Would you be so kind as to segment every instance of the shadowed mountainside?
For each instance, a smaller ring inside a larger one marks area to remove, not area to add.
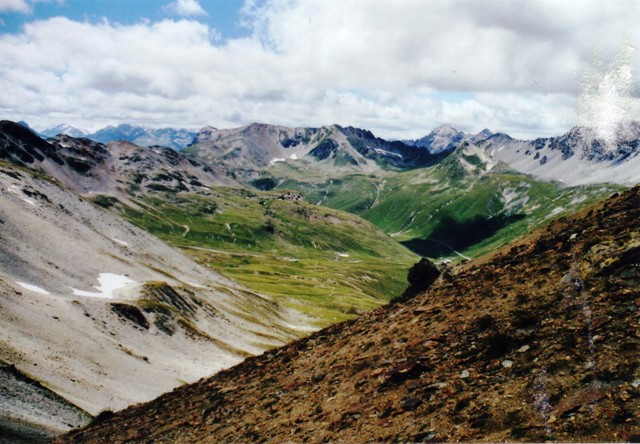
[[[112,418],[59,438],[57,442],[101,442],[108,436],[111,442],[165,442],[400,441],[434,442],[439,441],[635,441],[640,439],[640,423],[636,415],[640,406],[639,328],[640,282],[640,186],[576,216],[564,218],[489,257],[447,272],[426,292],[409,300],[378,309],[352,321],[338,324],[282,348],[252,358],[209,379],[177,389],[153,401],[116,413]]]

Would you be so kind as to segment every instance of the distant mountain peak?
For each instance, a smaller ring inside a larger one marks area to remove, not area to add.
[[[448,124],[444,124],[435,128],[426,136],[411,142],[412,145],[425,148],[432,154],[437,154],[449,152],[455,149],[460,142],[465,139],[465,134]]]
[[[467,135],[467,139],[472,142],[475,143],[480,143],[494,136],[494,133],[490,131],[490,130],[485,128],[481,131],[475,134],[469,135]]]
[[[67,135],[73,137],[85,137],[87,133],[86,131],[77,128],[71,125],[63,123],[53,127],[45,130],[40,133],[43,136],[48,137],[52,137],[62,134]]]
[[[461,132],[456,129],[456,128],[449,124],[443,124],[438,126],[431,131],[431,133],[436,134],[456,134]]]
[[[151,128],[132,125],[128,123],[124,123],[116,126],[110,125],[92,134],[85,135],[91,139],[103,143],[107,143],[115,141],[125,141],[133,143],[140,146],[164,146],[178,150],[180,150],[192,144],[198,133],[187,129],[163,128]]]

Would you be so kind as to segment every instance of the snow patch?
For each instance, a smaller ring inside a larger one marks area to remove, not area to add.
[[[549,217],[554,216],[560,213],[566,209],[562,206],[554,208],[549,214]]]
[[[283,158],[275,158],[270,161],[270,165],[272,165],[279,162],[284,162],[287,160]]]
[[[398,153],[396,153],[392,152],[377,148],[374,148],[374,151],[379,154],[395,156],[401,159],[402,159],[402,155],[401,155]]]
[[[587,196],[583,195],[582,196],[578,196],[571,200],[570,204],[575,204],[580,203],[586,200],[587,198]]]
[[[296,160],[298,160],[298,156],[294,153],[295,154],[291,154],[289,157],[289,159]]]
[[[35,206],[36,205],[35,201],[31,200],[33,199],[23,198],[22,200],[32,206]]]
[[[130,245],[126,242],[116,238],[112,238],[113,241],[123,246],[128,246]]]
[[[341,257],[345,258],[350,256],[349,254],[345,253],[337,252],[336,254],[340,257]]]
[[[15,281],[16,285],[17,284],[23,288],[39,294],[48,295],[51,293],[40,287],[26,283]]]
[[[79,296],[110,299],[114,298],[114,292],[136,282],[125,276],[112,273],[101,273],[98,278],[100,285],[92,287],[98,290],[98,292],[90,292],[71,288],[74,295]]]
[[[209,288],[203,285],[191,282],[184,282],[188,285],[194,288],[205,289]]]

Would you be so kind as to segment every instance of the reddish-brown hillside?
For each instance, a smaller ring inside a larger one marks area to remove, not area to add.
[[[335,325],[285,347],[254,358],[193,385],[184,386],[153,401],[124,410],[85,429],[59,438],[59,442],[270,442],[513,441],[640,441],[640,190],[639,186],[577,217],[557,221],[545,229],[481,262],[471,263],[441,278],[426,292],[407,301],[384,307],[350,322]]]

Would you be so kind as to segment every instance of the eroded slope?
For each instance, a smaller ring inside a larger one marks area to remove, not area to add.
[[[7,164],[0,164],[0,280],[0,359],[15,366],[67,400],[94,415],[104,409],[118,409],[156,396],[174,387],[233,365],[245,357],[286,342],[300,334],[297,328],[305,329],[305,319],[267,297],[254,293],[209,269],[201,266],[179,251],[133,225],[47,180],[35,178],[33,172]]]

